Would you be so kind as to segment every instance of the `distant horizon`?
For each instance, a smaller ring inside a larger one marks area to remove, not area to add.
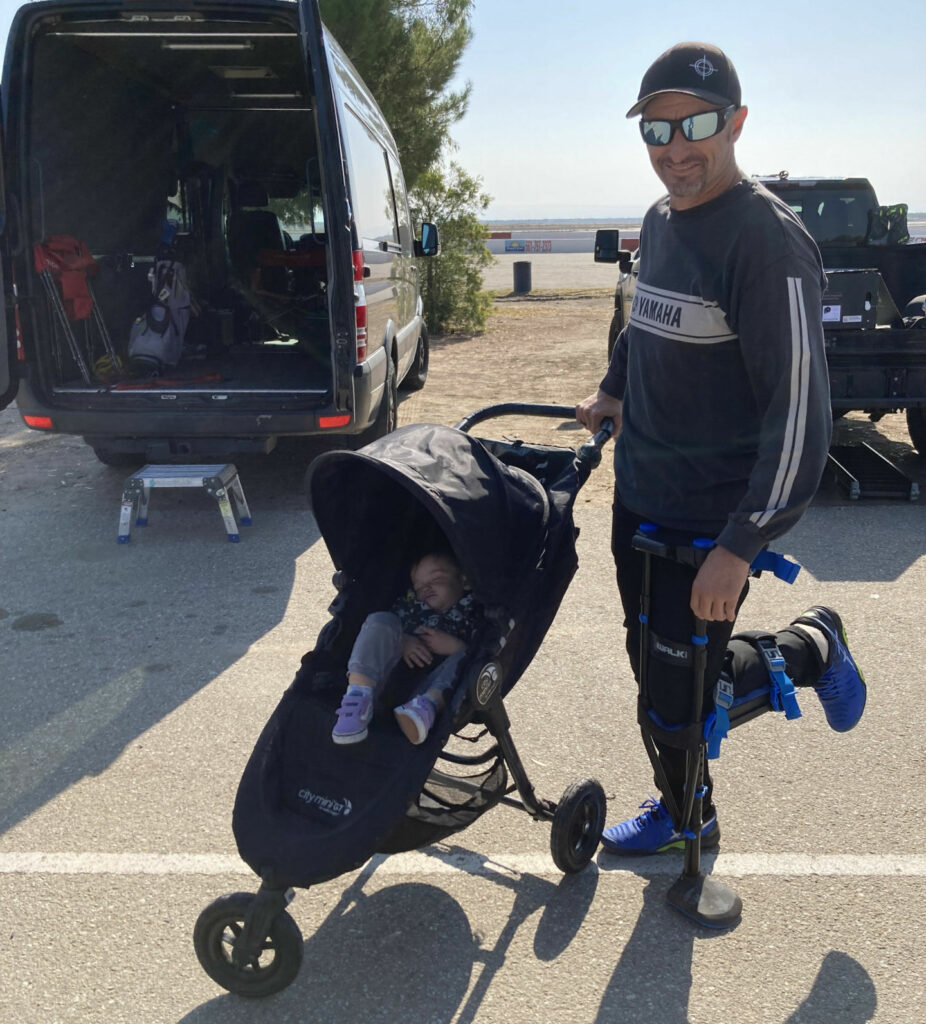
[[[604,222],[620,224],[642,224],[643,216],[626,216],[605,214],[600,216],[588,217],[545,217],[541,216],[533,217],[521,215],[514,217],[499,217],[481,218],[480,222],[486,225],[519,224],[560,224],[565,225],[586,224],[592,224]],[[908,212],[907,217],[908,222],[926,222],[926,211],[920,212]]]

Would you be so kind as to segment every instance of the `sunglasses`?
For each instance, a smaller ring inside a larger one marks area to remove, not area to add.
[[[680,130],[685,139],[694,142],[706,140],[718,134],[723,130],[730,115],[737,109],[735,103],[723,108],[695,114],[676,120],[659,120],[642,118],[640,122],[641,135],[646,144],[652,146],[664,146],[669,144],[676,130]]]

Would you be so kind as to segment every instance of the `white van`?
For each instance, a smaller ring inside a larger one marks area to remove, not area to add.
[[[437,227],[427,223],[414,238],[398,152],[381,111],[351,64],[321,23],[316,0],[46,0],[21,6],[10,29],[2,77],[4,203],[3,244],[9,363],[0,357],[0,401],[14,398],[28,426],[83,436],[108,465],[271,450],[280,436],[346,435],[361,443],[395,428],[398,387],[420,388],[428,372],[428,338],[419,294],[416,257],[438,253]]]

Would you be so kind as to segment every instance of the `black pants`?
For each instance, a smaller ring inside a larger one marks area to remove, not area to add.
[[[692,722],[693,675],[690,664],[673,664],[672,648],[690,645],[695,620],[689,604],[696,569],[668,558],[652,556],[648,628],[663,641],[665,657],[648,656],[646,690],[649,707],[664,734]],[[724,621],[707,623],[707,660],[702,698],[702,720],[713,708],[713,690],[722,670],[733,682],[734,696],[744,696],[770,683],[766,662],[752,644],[732,637],[735,623]],[[641,522],[640,516],[627,510],[615,499],[612,524],[612,549],[624,615],[627,650],[635,678],[640,684],[640,615],[643,584],[644,554],[632,547],[632,539]],[[795,686],[808,686],[816,683],[824,667],[818,648],[799,628],[785,628],[773,634]],[[681,803],[685,777],[686,749],[657,739],[658,754],[674,797]],[[660,530],[659,538],[675,545],[688,545],[702,533]],[[707,791],[702,809],[705,819],[713,813],[712,779],[705,763],[704,781]],[[739,599],[738,610],[748,594],[748,582]]]

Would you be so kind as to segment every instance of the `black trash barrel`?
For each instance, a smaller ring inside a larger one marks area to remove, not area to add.
[[[513,290],[515,294],[525,294],[531,291],[531,261],[516,261],[513,265]]]

